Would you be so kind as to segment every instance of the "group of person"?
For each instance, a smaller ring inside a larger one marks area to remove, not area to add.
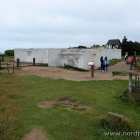
[[[106,56],[104,59],[102,55],[100,59],[101,64],[101,68],[99,68],[103,71],[101,72],[108,71],[108,70],[109,61]]]
[[[107,57],[103,58],[103,56],[101,56],[100,61],[101,63],[101,67],[100,68],[102,72],[108,71],[109,59],[108,61]],[[138,60],[137,58],[136,60],[136,55],[133,55],[130,59],[130,69],[131,71],[134,64],[136,65],[136,64]],[[129,64],[128,63],[128,54],[126,51],[125,58],[125,65]]]
[[[130,69],[131,71],[134,63],[135,63],[135,66],[137,62],[136,55],[133,55],[130,59]],[[128,63],[128,54],[126,52],[125,57],[125,65],[129,64]]]

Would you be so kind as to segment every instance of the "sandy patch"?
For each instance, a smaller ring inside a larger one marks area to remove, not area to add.
[[[71,99],[72,98],[66,97],[65,98],[57,99],[56,100],[43,102],[38,104],[40,106],[38,107],[45,108],[49,108],[53,106],[55,104],[61,104],[64,109],[69,110],[75,110],[82,111],[86,111],[91,109],[91,107],[84,104],[82,104]]]
[[[38,128],[33,128],[31,132],[29,134],[25,134],[25,136],[21,139],[24,140],[47,140],[47,139],[44,134],[43,131]]]

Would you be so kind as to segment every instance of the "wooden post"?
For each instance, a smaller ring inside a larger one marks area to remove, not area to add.
[[[14,62],[13,64],[13,75],[14,73]]]
[[[129,82],[128,89],[129,87],[129,92],[132,92],[132,73],[129,73]]]
[[[135,92],[137,89],[137,76],[135,76]]]
[[[33,66],[35,66],[35,58],[33,58]]]
[[[8,64],[7,62],[7,68],[9,74],[9,69]]]
[[[138,78],[138,82],[137,87],[138,85],[137,89],[139,90],[139,76]]]
[[[1,67],[1,58],[0,60],[0,69]]]
[[[94,65],[91,65],[91,77],[94,77]]]
[[[4,62],[4,56],[3,55],[1,56],[2,60],[0,61]]]
[[[17,59],[17,67],[19,67],[19,59]]]

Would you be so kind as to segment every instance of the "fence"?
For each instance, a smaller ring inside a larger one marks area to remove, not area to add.
[[[12,73],[14,73],[14,68],[15,70],[14,66],[14,62],[12,63],[6,62],[2,62],[0,59],[0,71],[2,69],[6,69],[8,72],[9,74],[11,69],[12,69]]]
[[[140,91],[140,76],[135,76],[135,89],[133,90],[137,91]]]
[[[129,73],[129,82],[128,86],[129,92],[136,91],[134,92],[140,91],[140,76],[135,76],[134,85],[132,83],[132,73]]]
[[[48,64],[45,64],[35,63],[35,58],[33,58],[33,62],[31,63],[24,62],[20,62],[20,59],[17,59],[17,61],[6,61],[0,60],[0,69],[4,69],[8,71],[8,73],[10,73],[11,69],[13,74],[15,69],[19,69],[21,67],[36,66],[48,66]]]

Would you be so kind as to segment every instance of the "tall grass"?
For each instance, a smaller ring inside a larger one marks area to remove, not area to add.
[[[123,80],[105,81],[82,81],[78,82],[72,81],[68,81],[61,79],[55,80],[48,78],[43,78],[35,76],[25,76],[19,77],[11,75],[0,74],[0,91],[4,91],[1,95],[0,103],[6,107],[7,113],[3,110],[3,114],[0,119],[6,124],[4,128],[1,122],[2,130],[2,138],[8,139],[12,139],[16,140],[21,138],[25,133],[29,132],[32,128],[37,126],[43,129],[46,133],[47,138],[53,140],[88,140],[117,139],[123,140],[126,139],[130,139],[133,137],[113,136],[105,136],[104,133],[106,131],[112,131],[102,127],[100,124],[100,120],[107,117],[108,112],[113,112],[122,115],[130,121],[130,124],[134,130],[140,131],[140,126],[138,125],[140,122],[140,109],[137,105],[122,101],[119,97],[128,86],[128,81]],[[86,111],[74,110],[70,111],[65,109],[62,105],[54,105],[49,108],[39,108],[38,104],[45,101],[49,101],[65,97],[69,97],[78,102],[90,106],[91,110]],[[1,82],[3,78],[4,82]],[[2,110],[1,108],[0,113],[1,114]]]

